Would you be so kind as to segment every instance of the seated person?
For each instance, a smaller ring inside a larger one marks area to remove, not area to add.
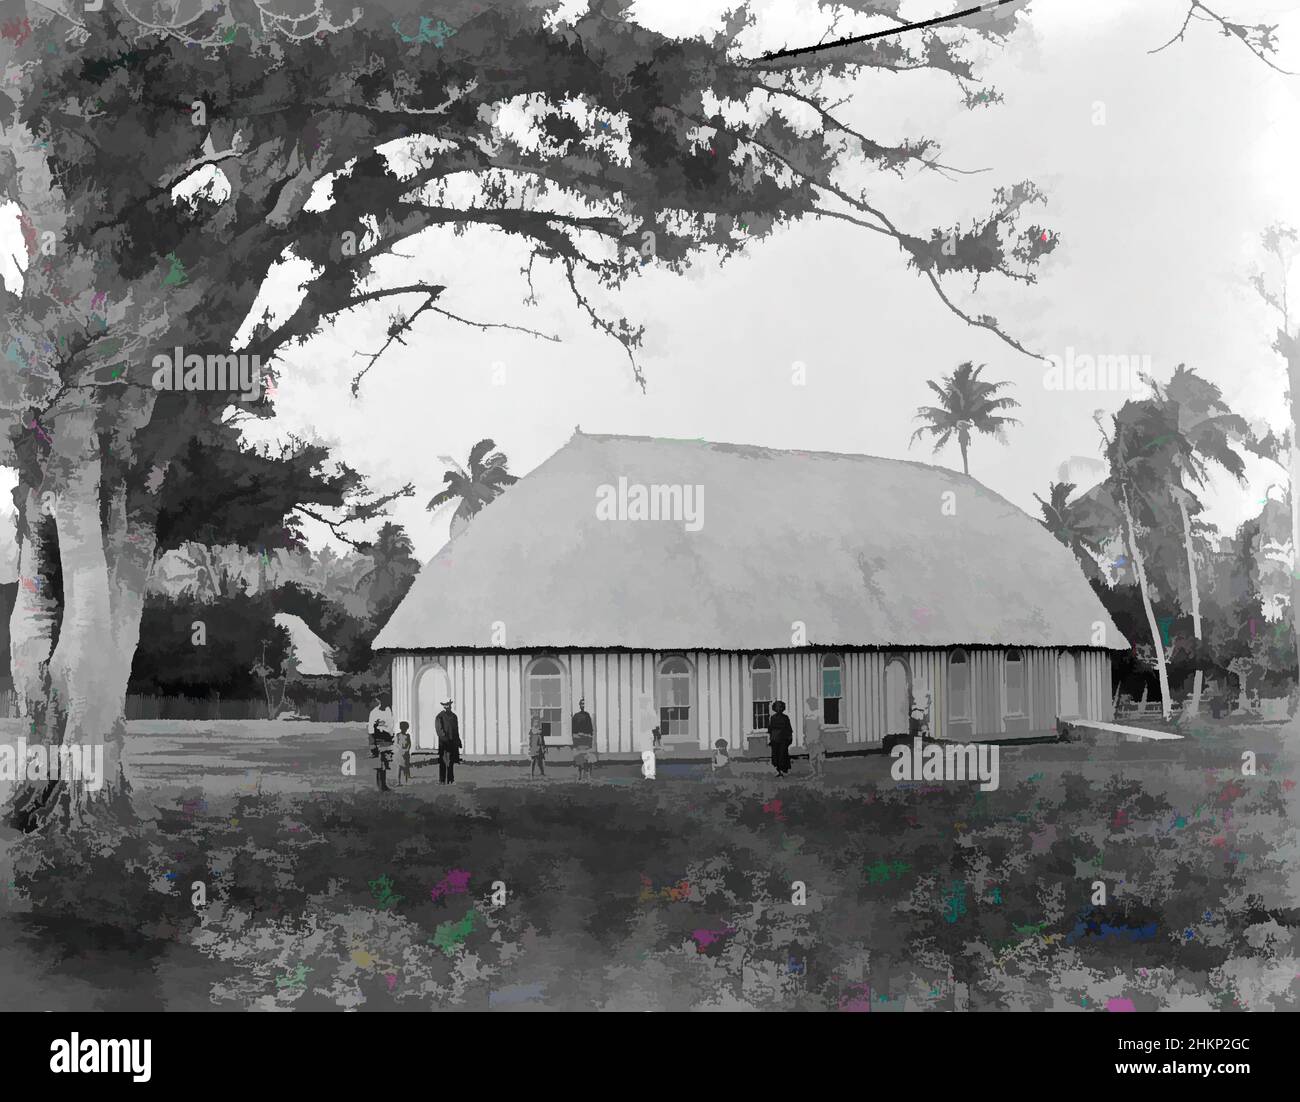
[[[712,769],[714,773],[729,773],[730,762],[728,745],[725,739],[720,738],[715,741],[712,756]]]
[[[386,722],[382,719],[376,719],[370,734],[371,757],[379,757],[382,749],[386,750],[391,747],[394,741],[394,736],[388,731]]]

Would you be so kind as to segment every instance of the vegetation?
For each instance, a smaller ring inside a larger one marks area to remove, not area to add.
[[[172,557],[181,569],[159,573],[145,602],[140,645],[135,653],[129,692],[249,700],[263,695],[265,679],[288,679],[288,635],[273,619],[279,612],[298,616],[331,647],[339,675],[280,687],[290,700],[364,698],[388,687],[388,660],[371,652],[371,642],[406,593],[420,569],[409,537],[401,526],[386,521],[373,542],[341,558],[327,547],[317,554],[304,546],[277,554],[272,567],[256,568],[253,555],[237,547],[210,548],[190,543]],[[205,644],[194,645],[194,623],[202,622]],[[201,569],[185,569],[190,562],[203,565]]]
[[[469,454],[468,469],[457,466],[444,472],[443,480],[448,485],[428,502],[427,508],[432,512],[451,502],[458,502],[451,525],[452,539],[461,533],[476,514],[518,480],[507,471],[508,460],[504,453],[492,451],[496,444],[490,438],[478,442]]]
[[[919,407],[915,417],[926,422],[912,434],[911,443],[927,434],[935,439],[934,449],[936,453],[956,435],[961,454],[964,474],[969,475],[968,452],[972,432],[991,435],[1005,443],[1005,430],[1007,426],[1020,423],[1014,418],[1002,415],[998,411],[1017,407],[1020,403],[1010,398],[997,396],[998,392],[1009,384],[1005,382],[989,382],[979,378],[986,364],[976,367],[970,362],[964,362],[940,383],[927,379],[927,385],[938,395],[941,404],[936,407]]]
[[[1285,816],[1295,770],[1258,731],[1259,777],[1241,777],[1238,734],[1218,726],[1178,746],[1048,746],[1004,750],[999,790],[899,788],[881,757],[831,760],[825,790],[747,775],[710,785],[706,771],[645,784],[631,764],[598,768],[595,784],[554,777],[542,791],[505,766],[466,767],[473,786],[436,799],[423,784],[381,798],[366,777],[339,779],[335,746],[302,763],[308,747],[264,748],[261,795],[221,795],[200,788],[137,793],[143,824],[111,830],[92,848],[59,837],[19,847],[14,878],[49,955],[25,1007],[39,1007],[92,942],[104,973],[128,977],[115,990],[96,993],[97,1005],[312,1009],[505,1008],[517,1002],[554,1009],[738,1008],[846,1010],[1107,1009],[1113,999],[1138,1009],[1300,1009],[1292,868],[1296,826]],[[311,798],[276,791],[276,769],[300,778],[314,766]],[[207,884],[207,906],[191,905],[193,882]],[[791,902],[795,879],[807,884],[807,906]],[[1095,902],[1094,879],[1107,884],[1106,902]],[[16,975],[6,989],[28,990]]]
[[[1276,444],[1256,438],[1244,420],[1229,409],[1218,388],[1181,363],[1166,384],[1151,378],[1152,397],[1127,401],[1102,433],[1109,474],[1082,494],[1070,483],[1051,483],[1047,501],[1038,496],[1044,526],[1069,548],[1123,633],[1149,653],[1167,717],[1177,687],[1191,677],[1187,711],[1196,715],[1206,672],[1223,681],[1233,661],[1251,655],[1254,687],[1294,685],[1295,640],[1283,617],[1290,591],[1270,571],[1270,557],[1279,554],[1286,535],[1278,514],[1286,507],[1266,500],[1259,519],[1242,527],[1225,553],[1213,529],[1198,518],[1204,507],[1200,497],[1213,465],[1241,482],[1245,469],[1244,451],[1275,458]],[[1261,537],[1265,520],[1276,535],[1272,551]],[[1141,663],[1131,662],[1121,672],[1122,680]]]

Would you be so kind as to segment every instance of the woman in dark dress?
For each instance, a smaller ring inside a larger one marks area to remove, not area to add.
[[[791,769],[790,749],[793,739],[793,730],[789,719],[785,712],[785,702],[777,700],[772,703],[772,714],[767,727],[771,749],[771,760],[779,775],[785,775]]]

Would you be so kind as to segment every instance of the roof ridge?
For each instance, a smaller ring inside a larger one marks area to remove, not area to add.
[[[864,453],[772,447],[767,445],[695,438],[665,438],[631,434],[593,433],[578,431],[571,439],[580,438],[593,441],[620,441],[675,444],[695,444],[740,451],[767,452],[779,455],[792,455],[846,459],[875,460],[883,462],[903,464],[941,472],[969,480],[980,486],[985,486],[972,476],[950,468],[913,459],[901,459],[887,456]]]

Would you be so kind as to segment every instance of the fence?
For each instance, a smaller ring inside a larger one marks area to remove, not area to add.
[[[128,694],[125,703],[125,719],[130,720],[239,720],[266,719],[268,711],[265,699],[242,699],[194,698],[178,695],[154,695]],[[367,702],[348,699],[339,701],[308,701],[296,703],[286,700],[283,710],[292,710],[314,722],[366,722],[370,708]],[[14,690],[0,691],[0,715],[15,717],[21,712]]]

